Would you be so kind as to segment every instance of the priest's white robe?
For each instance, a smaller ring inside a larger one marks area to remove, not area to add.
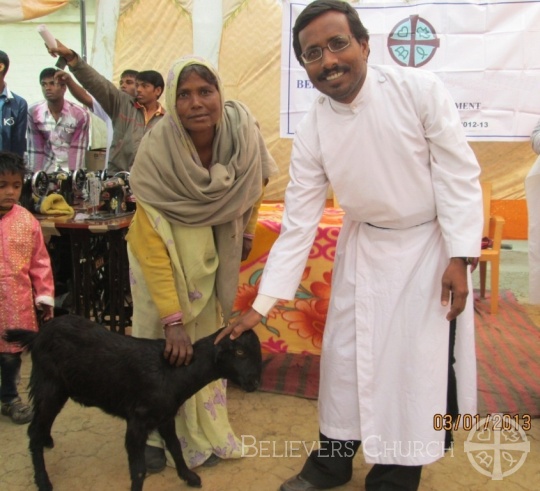
[[[368,463],[419,465],[431,463],[444,455],[444,432],[434,428],[434,416],[446,414],[449,337],[448,308],[441,306],[441,279],[450,257],[480,256],[483,215],[479,165],[465,138],[456,106],[436,74],[417,69],[370,66],[362,89],[354,101],[346,106],[321,95],[298,127],[294,140],[281,234],[271,250],[258,292],[271,297],[290,299],[295,296],[325,203],[330,184],[346,214],[337,247],[330,304],[323,340],[319,400],[320,431],[328,437],[341,440],[362,440],[363,453]],[[476,413],[476,372],[472,294],[465,310],[458,318],[455,350],[460,414]]]

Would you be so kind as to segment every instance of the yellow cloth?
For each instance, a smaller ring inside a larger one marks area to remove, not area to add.
[[[40,213],[50,215],[74,215],[74,209],[70,206],[67,203],[62,195],[56,193],[52,193],[44,198],[40,206]]]
[[[157,309],[160,320],[182,310],[184,325],[198,316],[210,298],[214,297],[215,276],[218,265],[218,257],[211,227],[200,227],[192,228],[168,222],[154,209],[150,205],[139,203],[134,219],[131,224],[126,239],[132,254],[136,257],[143,276],[138,279],[132,267],[132,279],[146,283],[150,293],[149,296],[155,305],[151,312]],[[143,301],[139,304],[134,298],[134,312],[144,312],[144,323],[148,322],[148,314],[143,306]],[[138,318],[132,322],[135,329],[138,322]],[[217,325],[209,334],[221,326]]]

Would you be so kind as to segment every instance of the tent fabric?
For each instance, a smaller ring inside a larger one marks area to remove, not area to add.
[[[47,15],[66,6],[69,2],[69,0],[0,0],[0,23],[11,23],[33,19]]]
[[[219,72],[224,85],[225,99],[238,99],[247,105],[257,119],[268,147],[280,169],[279,176],[272,178],[265,195],[265,199],[282,199],[284,190],[289,178],[288,174],[289,158],[292,141],[279,137],[280,62],[282,5],[275,0],[226,0],[223,5],[223,28],[219,58]],[[146,2],[124,0],[121,5],[116,41],[116,53],[114,67],[114,80],[118,80],[123,69],[130,68],[141,70],[154,69],[165,75],[176,58],[193,52],[192,1],[166,0],[157,0]],[[136,40],[148,40],[142,44]]]

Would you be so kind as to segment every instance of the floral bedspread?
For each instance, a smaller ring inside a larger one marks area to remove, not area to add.
[[[334,208],[326,208],[319,226],[300,285],[293,301],[280,301],[255,329],[261,341],[263,351],[269,353],[320,354],[323,333],[329,301],[332,270],[337,238],[342,224],[343,210]],[[284,204],[262,204],[260,211],[253,248],[247,260],[242,263],[238,292],[233,309],[233,316],[247,311],[251,306],[256,296],[260,278],[271,247],[279,235]]]

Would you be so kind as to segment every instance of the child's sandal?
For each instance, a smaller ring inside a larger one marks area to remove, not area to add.
[[[1,407],[1,411],[2,415],[10,417],[13,422],[17,424],[25,424],[29,423],[32,419],[33,415],[33,411],[31,406],[23,403],[19,397],[13,401],[9,403],[2,403]]]

